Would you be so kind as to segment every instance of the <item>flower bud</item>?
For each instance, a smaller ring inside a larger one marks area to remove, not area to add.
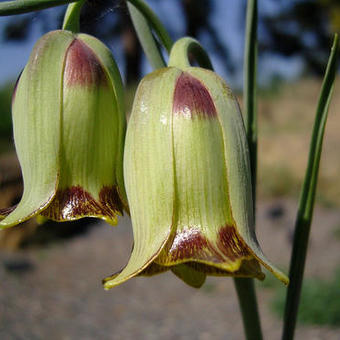
[[[134,234],[134,247],[128,264],[122,271],[104,280],[104,288],[109,289],[137,275],[153,275],[170,269],[187,283],[195,287],[201,286],[208,275],[264,278],[260,263],[286,284],[289,280],[267,260],[260,249],[255,235],[248,147],[241,113],[237,101],[224,81],[212,71],[195,67],[169,67],[153,72],[144,78],[138,87],[127,131],[124,158],[124,175]]]
[[[20,163],[24,182],[24,192],[21,200],[15,209],[7,210],[8,216],[0,222],[2,228],[10,227],[38,214],[57,221],[73,220],[88,216],[101,218],[112,224],[117,224],[117,214],[121,214],[126,206],[122,169],[123,146],[126,124],[124,110],[122,85],[119,72],[109,50],[97,39],[84,34],[75,35],[70,32],[59,30],[44,35],[36,44],[16,86],[12,107],[15,146]]]

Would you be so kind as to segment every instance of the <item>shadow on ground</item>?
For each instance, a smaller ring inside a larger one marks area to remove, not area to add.
[[[101,223],[90,228],[84,225],[87,232],[66,238],[60,237],[58,242],[44,242],[43,247],[39,242],[31,240],[24,249],[14,252],[0,251],[0,340],[21,339],[126,339],[170,339],[243,339],[242,325],[232,280],[228,278],[209,278],[201,290],[196,290],[187,286],[170,273],[164,274],[150,278],[135,278],[108,292],[102,289],[101,279],[118,270],[127,262],[132,245],[132,236],[129,218],[124,217],[117,228]],[[260,203],[258,210],[258,236],[265,253],[282,268],[287,268],[296,206],[290,201],[277,201],[268,203]],[[313,227],[306,271],[308,276],[330,276],[339,263],[338,256],[339,242],[334,235],[334,228],[340,225],[340,212],[333,210],[317,208]],[[269,304],[272,294],[270,290],[261,287],[258,295],[265,337],[267,339],[280,339],[281,322],[270,312]],[[339,339],[340,333],[337,329],[299,326],[296,339]],[[78,228],[75,224],[68,224],[69,229]]]

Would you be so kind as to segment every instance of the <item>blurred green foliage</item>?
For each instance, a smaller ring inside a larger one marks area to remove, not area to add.
[[[340,223],[339,223],[334,227],[333,232],[333,236],[338,240],[340,240]],[[339,288],[340,290],[340,287]]]
[[[306,279],[303,285],[298,316],[298,320],[300,323],[316,325],[326,325],[336,327],[340,327],[340,267],[335,273],[331,280],[311,279]],[[283,311],[285,300],[286,290],[281,287],[275,286],[275,296],[272,302],[271,307],[275,314],[281,317],[283,316]]]
[[[319,3],[327,10],[331,25],[332,31],[335,32],[339,32],[340,30],[340,4],[338,0],[318,0]]]

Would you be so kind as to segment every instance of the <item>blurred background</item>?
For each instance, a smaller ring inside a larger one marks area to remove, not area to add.
[[[100,279],[118,270],[127,262],[132,243],[130,220],[124,216],[116,229],[89,219],[71,223],[56,224],[51,222],[40,225],[34,220],[12,229],[0,232],[0,339],[136,339],[241,339],[243,331],[232,280],[227,278],[209,278],[201,290],[197,291],[187,287],[174,276],[165,274],[149,279],[138,278],[108,292],[102,291]],[[258,86],[259,143],[257,228],[258,237],[266,255],[287,272],[298,197],[307,161],[309,142],[322,79],[330,49],[333,34],[340,31],[340,4],[338,0],[258,0],[259,10],[258,43]],[[340,125],[340,92],[337,80],[335,87],[327,125],[320,171],[317,201],[306,268],[306,277],[299,317],[297,339],[304,337],[312,339],[340,339],[340,179],[339,129]],[[149,4],[166,26],[174,40],[186,35],[196,37],[209,53],[216,71],[224,78],[239,98],[242,108],[243,64],[246,0],[147,0]],[[10,107],[13,84],[27,61],[33,45],[42,34],[60,28],[66,6],[17,16],[0,18],[0,209],[11,206],[20,200],[22,189],[20,168],[14,152]],[[106,0],[89,0],[82,13],[81,30],[99,38],[110,47],[122,73],[126,88],[126,105],[130,108],[138,81],[151,70],[135,35],[124,1]],[[259,300],[265,336],[269,339],[280,339],[280,323],[285,289],[269,274],[264,282],[259,284]]]

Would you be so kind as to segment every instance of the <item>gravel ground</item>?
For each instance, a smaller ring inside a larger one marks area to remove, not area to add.
[[[102,223],[96,225],[87,232],[67,240],[51,243],[42,247],[32,247],[16,252],[0,252],[0,340],[25,339],[31,340],[40,339],[58,340],[75,339],[131,339],[146,340],[161,339],[165,340],[180,339],[243,339],[242,324],[232,280],[228,278],[209,278],[204,286],[199,290],[188,287],[172,274],[168,273],[150,278],[135,278],[108,292],[101,288],[101,279],[122,267],[128,259],[132,243],[132,237],[129,218],[122,218],[119,227],[111,227]],[[260,203],[258,209],[258,237],[265,252],[272,261],[284,268],[288,268],[288,259],[296,206],[290,201],[283,200],[269,203]],[[339,253],[339,242],[334,236],[334,229],[340,226],[340,211],[316,208],[306,271],[308,276],[329,277],[336,266],[340,266]],[[272,290],[261,288],[258,295],[265,339],[280,339],[281,322],[269,311],[268,303]],[[323,327],[298,327],[296,339],[319,339],[336,340],[340,339],[340,330]]]

